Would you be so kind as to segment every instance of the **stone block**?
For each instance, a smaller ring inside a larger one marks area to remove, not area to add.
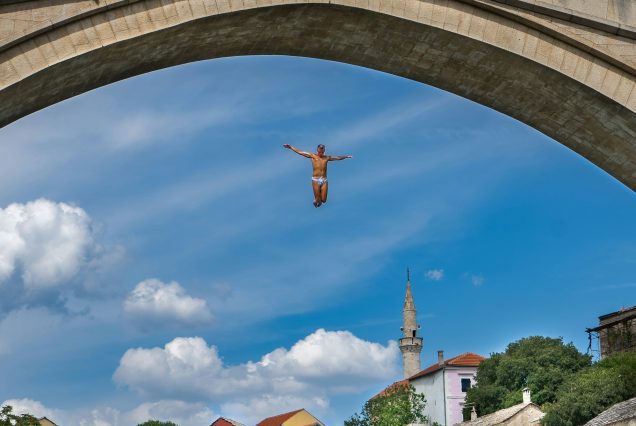
[[[418,13],[418,21],[428,25],[432,22],[432,18],[434,5],[432,0],[423,0],[420,5]]]
[[[596,59],[592,61],[589,73],[586,75],[585,83],[599,91],[601,87],[606,75],[608,71],[606,64],[600,62],[600,61]]]
[[[619,83],[612,97],[617,102],[622,105],[626,104],[630,96],[636,85],[632,77],[623,72],[620,79]]]

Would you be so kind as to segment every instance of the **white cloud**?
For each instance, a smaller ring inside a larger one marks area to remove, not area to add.
[[[477,287],[483,285],[484,281],[485,283],[485,278],[481,275],[471,275],[470,279],[472,284]]]
[[[373,385],[377,385],[395,377],[397,372],[399,350],[395,342],[389,342],[387,346],[362,340],[347,331],[327,331],[320,329],[294,344],[290,349],[279,348],[263,356],[259,361],[230,366],[224,365],[215,347],[209,346],[201,337],[177,338],[162,347],[129,349],[123,356],[113,377],[116,383],[130,387],[148,398],[185,398],[220,401],[232,413],[241,413],[249,407],[263,405],[268,414],[287,409],[301,400],[314,407],[327,407],[331,395],[359,391]]]
[[[13,413],[18,415],[29,414],[38,418],[45,417],[52,419],[58,417],[59,411],[50,409],[44,406],[41,402],[24,398],[26,399],[13,399],[5,400],[0,406],[5,406],[10,405],[13,409]]]
[[[121,425],[130,425],[142,423],[151,419],[163,421],[171,421],[181,426],[208,426],[214,419],[214,414],[212,410],[203,404],[199,403],[192,403],[176,400],[162,400],[155,402],[145,402],[129,412],[123,413],[122,418]]]
[[[38,418],[46,417],[60,425],[101,426],[128,426],[138,424],[151,419],[163,421],[171,421],[181,426],[207,426],[215,419],[215,413],[203,403],[193,403],[177,400],[161,400],[153,402],[145,402],[127,412],[110,407],[103,407],[91,409],[65,410],[49,408],[39,401],[28,399],[10,399],[3,402],[0,406],[11,405],[15,414],[30,414]]]
[[[427,279],[435,281],[439,281],[443,279],[444,277],[444,270],[442,269],[434,269],[426,272],[426,275]]]
[[[73,277],[85,263],[88,251],[94,244],[91,232],[91,220],[83,209],[64,203],[54,203],[44,198],[24,204],[14,203],[0,210],[0,282],[7,281],[19,268],[24,286],[29,290],[37,290],[62,284]]]
[[[108,294],[110,289],[102,282],[124,257],[124,249],[118,246],[106,247],[98,243],[92,219],[81,207],[61,202],[57,203],[46,199],[38,199],[25,203],[14,203],[0,209],[0,313],[4,314],[23,307],[44,306],[58,312],[85,312],[86,306],[76,304],[77,298]]]
[[[134,323],[142,328],[160,323],[166,324],[194,325],[208,323],[213,319],[205,300],[189,296],[178,282],[164,283],[156,279],[149,279],[139,283],[124,302],[124,312]]]

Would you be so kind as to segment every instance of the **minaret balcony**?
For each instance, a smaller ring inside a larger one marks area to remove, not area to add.
[[[399,339],[399,345],[400,347],[413,346],[419,346],[421,347],[423,343],[423,339],[420,337],[404,337]]]

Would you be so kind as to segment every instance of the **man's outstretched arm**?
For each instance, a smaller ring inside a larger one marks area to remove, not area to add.
[[[353,158],[352,156],[329,156],[329,161],[336,161]]]
[[[289,149],[302,156],[309,158],[311,158],[311,154],[307,152],[301,151],[298,149],[294,147],[289,144],[283,144],[283,147]]]

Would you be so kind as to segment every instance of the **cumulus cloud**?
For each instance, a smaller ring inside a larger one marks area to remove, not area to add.
[[[427,271],[426,274],[427,279],[434,281],[439,281],[443,279],[444,277],[444,270],[442,269],[434,269]]]
[[[91,220],[83,209],[64,203],[54,203],[44,198],[24,204],[14,203],[0,210],[0,283],[8,279],[19,269],[25,287],[30,290],[52,287],[62,284],[73,277],[85,262],[90,248],[94,245],[91,229]]]
[[[156,279],[149,279],[139,283],[124,302],[124,312],[136,325],[143,329],[149,326],[160,324],[197,325],[207,323],[213,319],[205,300],[189,296],[181,285],[177,282],[165,283]]]
[[[113,377],[116,383],[130,387],[148,398],[170,398],[211,399],[222,402],[230,412],[240,414],[247,407],[263,406],[263,411],[269,413],[295,406],[300,401],[307,402],[307,406],[328,407],[330,395],[359,391],[371,385],[377,385],[395,377],[397,373],[399,351],[396,342],[389,342],[386,346],[362,340],[347,331],[328,331],[320,329],[296,343],[290,349],[280,348],[265,355],[258,361],[235,365],[225,365],[214,346],[210,346],[200,337],[176,338],[163,347],[130,349],[123,355]]]
[[[104,409],[91,410],[90,416],[85,416],[79,422],[80,426],[124,426],[140,424],[148,420],[170,421],[181,426],[201,426],[210,424],[214,419],[214,414],[212,410],[203,404],[199,403],[190,403],[178,400],[159,400],[161,401],[143,403],[129,411],[121,411],[108,407]]]
[[[8,312],[16,308],[26,306],[46,306],[57,311],[68,311],[66,303],[70,294],[81,296],[101,292],[100,277],[123,257],[123,248],[108,249],[97,243],[92,221],[90,217],[82,208],[62,202],[58,203],[45,199],[39,199],[25,203],[15,203],[0,209],[0,312]],[[91,289],[91,280],[94,284]]]
[[[193,403],[177,400],[163,400],[143,403],[129,411],[124,411],[109,407],[104,407],[92,409],[66,410],[48,408],[39,401],[28,399],[11,399],[3,402],[1,406],[10,405],[14,408],[14,412],[18,414],[30,414],[36,417],[46,417],[59,424],[74,424],[82,426],[128,426],[142,423],[149,420],[171,421],[181,426],[201,426],[210,424],[215,417],[214,412],[203,403]]]
[[[59,410],[53,410],[44,406],[41,402],[24,398],[26,399],[13,399],[5,400],[0,406],[5,406],[10,405],[13,409],[13,413],[18,415],[27,414],[33,415],[33,416],[38,418],[45,417],[52,419],[59,417]]]

